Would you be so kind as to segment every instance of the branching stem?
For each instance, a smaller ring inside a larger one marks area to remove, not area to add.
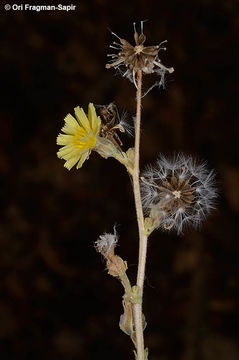
[[[137,285],[139,289],[141,297],[143,297],[143,289],[145,274],[146,255],[147,249],[147,236],[145,233],[144,219],[141,198],[139,176],[140,138],[141,109],[142,87],[142,72],[138,70],[137,75],[137,108],[136,112],[135,135],[135,156],[134,160],[133,183],[134,195],[138,226],[139,236],[139,255],[138,262]],[[142,303],[138,304],[134,304],[134,317],[136,336],[137,360],[144,360],[144,339],[143,332],[142,309]]]

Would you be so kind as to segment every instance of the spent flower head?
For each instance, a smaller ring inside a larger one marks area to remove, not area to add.
[[[164,41],[157,45],[151,46],[145,46],[146,37],[143,33],[143,21],[141,21],[141,34],[139,35],[137,31],[134,22],[134,35],[135,45],[131,45],[127,40],[121,38],[113,32],[112,33],[117,39],[118,37],[119,42],[113,42],[113,45],[110,45],[110,48],[117,50],[117,54],[108,54],[107,56],[111,57],[110,63],[106,64],[106,69],[113,68],[118,69],[124,77],[125,76],[135,83],[136,88],[137,86],[135,78],[136,73],[140,70],[144,74],[150,74],[155,73],[159,75],[163,78],[166,72],[172,73],[174,70],[172,67],[168,68],[161,64],[161,60],[159,58],[159,51],[167,49],[161,45],[167,41]]]
[[[132,135],[132,129],[128,122],[127,122],[125,118],[127,116],[124,114],[120,117],[116,104],[112,102],[113,103],[111,103],[107,105],[96,105],[97,110],[100,116],[101,120],[100,136],[103,137],[110,139],[114,144],[119,151],[122,151],[121,147],[123,144],[117,132],[119,131],[122,133],[128,133],[128,135]]]
[[[104,233],[103,235],[99,236],[99,238],[95,243],[95,247],[97,251],[103,255],[106,260],[106,266],[109,274],[122,280],[123,280],[122,276],[126,274],[125,273],[127,269],[127,263],[119,256],[115,254],[114,250],[116,245],[118,241],[118,236],[116,232],[116,226],[114,226],[114,232],[113,234],[109,233]]]
[[[105,233],[99,236],[98,240],[95,242],[95,246],[96,250],[100,253],[106,258],[107,258],[110,253],[114,253],[114,250],[116,245],[118,241],[118,236],[116,232],[116,228],[114,226],[114,232],[113,234],[109,233]]]
[[[156,167],[149,167],[142,178],[142,188],[144,208],[148,211],[155,227],[160,227],[164,229],[175,229],[178,233],[182,232],[183,227],[187,224],[191,224],[197,227],[214,206],[217,195],[214,178],[215,178],[214,172],[208,170],[205,163],[198,164],[191,156],[186,156],[182,154],[178,154],[172,159],[168,159],[162,156],[158,159]]]

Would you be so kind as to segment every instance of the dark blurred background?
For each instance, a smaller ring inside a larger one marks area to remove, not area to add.
[[[108,0],[88,1],[71,1],[76,7],[76,11],[6,11],[2,2],[0,9],[1,96],[0,167],[1,176],[0,197],[1,214],[0,241],[1,288],[0,293],[0,360],[16,359],[20,360],[133,359],[131,340],[119,330],[118,323],[122,310],[121,297],[123,293],[120,282],[106,274],[104,261],[95,251],[93,243],[104,231],[111,232],[115,222],[120,236],[118,252],[128,263],[130,277],[134,280],[136,275],[138,250],[136,219],[130,180],[123,167],[113,159],[105,160],[94,152],[81,169],[68,171],[63,167],[64,161],[57,159],[56,138],[63,124],[64,116],[79,105],[87,109],[88,103],[105,104],[115,101],[120,112],[127,110],[130,123],[135,111],[135,88],[129,81],[106,69],[108,46],[113,40],[108,29],[133,42],[133,22],[148,19],[144,26],[148,44],[153,45],[168,39],[167,52],[162,53],[162,62],[167,66],[174,66],[175,72],[166,78],[166,90],[154,90],[143,100],[143,122],[141,166],[154,161],[159,153],[171,154],[175,151],[182,151],[208,161],[209,167],[215,168],[220,195],[216,209],[198,232],[190,228],[180,238],[174,233],[155,232],[150,238],[145,289],[144,311],[148,324],[145,333],[145,341],[150,350],[150,360],[239,360],[239,247],[238,243],[239,179],[238,71],[239,55],[238,46],[239,14],[236,0],[160,1],[112,1]],[[125,150],[133,144],[133,139],[122,136]],[[34,1],[30,4],[59,4],[55,1]]]

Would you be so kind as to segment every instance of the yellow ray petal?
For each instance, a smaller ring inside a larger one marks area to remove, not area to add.
[[[89,151],[81,155],[81,157],[78,163],[77,164],[76,168],[78,169],[82,167],[83,164],[88,157],[90,153]]]
[[[90,124],[92,130],[94,134],[98,134],[101,123],[101,121],[100,117],[97,117],[94,105],[92,104],[94,103],[89,103],[88,110],[88,117]]]
[[[74,138],[74,136],[72,135],[59,134],[57,137],[57,145],[67,145],[71,143]]]
[[[82,151],[78,151],[80,150],[77,151],[73,151],[64,155],[63,158],[63,159],[67,161],[71,159],[71,158],[80,157],[82,153]]]
[[[57,153],[57,156],[60,157],[65,156],[63,155],[69,152],[72,151],[73,148],[72,145],[68,145],[61,147]]]
[[[74,109],[76,117],[80,125],[84,127],[84,129],[88,131],[90,126],[89,125],[89,121],[83,109],[78,106]]]
[[[69,170],[79,161],[80,155],[76,156],[72,158],[71,158],[65,162],[64,167],[65,167]]]
[[[61,130],[67,135],[75,135],[77,132],[80,136],[84,137],[87,131],[83,128],[83,127],[78,124],[78,129],[72,127],[67,124],[65,124]]]
[[[80,129],[80,126],[76,120],[71,114],[67,114],[67,115],[64,119],[65,123],[65,127],[69,129],[69,130],[72,129],[72,130],[74,129],[75,131]]]

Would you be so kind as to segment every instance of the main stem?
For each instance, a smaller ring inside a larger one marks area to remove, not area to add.
[[[137,281],[137,285],[139,289],[141,297],[143,298],[143,289],[145,274],[145,270],[147,247],[147,237],[145,233],[144,219],[142,205],[140,189],[139,176],[139,161],[140,153],[139,155],[140,145],[140,134],[141,112],[142,84],[142,72],[138,70],[137,75],[137,107],[136,112],[135,135],[135,157],[134,161],[133,182],[134,195],[138,226],[139,236],[139,251],[138,266]],[[142,303],[140,304],[134,304],[134,317],[136,336],[137,360],[144,360],[144,344],[142,310]]]

